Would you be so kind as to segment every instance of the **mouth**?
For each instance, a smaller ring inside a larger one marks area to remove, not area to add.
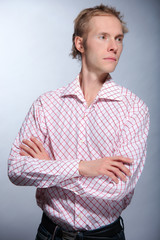
[[[107,57],[102,59],[104,59],[104,60],[116,62],[118,60],[114,57]]]

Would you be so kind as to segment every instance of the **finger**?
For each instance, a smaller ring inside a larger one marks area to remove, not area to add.
[[[126,164],[132,164],[133,163],[133,159],[127,158],[128,157],[118,156],[113,156],[115,157],[111,157],[108,159],[113,159],[111,160],[122,162]]]
[[[116,167],[118,169],[126,175],[129,176],[131,176],[131,172],[130,171],[123,163],[117,162],[112,162],[112,166]]]
[[[111,168],[111,170],[113,173],[114,174],[123,181],[126,182],[127,180],[126,176],[117,168]]]
[[[22,156],[31,156],[28,154],[24,151],[20,151],[19,155],[20,154]]]
[[[39,153],[39,150],[35,143],[32,142],[26,139],[25,138],[22,142],[30,148],[36,153]]]
[[[20,148],[24,151],[30,156],[34,158],[36,155],[36,153],[30,148],[25,145],[21,144],[20,147]]]
[[[119,181],[115,174],[113,172],[107,171],[106,175],[109,177],[117,184],[119,183]]]
[[[37,138],[32,136],[31,138],[30,138],[32,142],[36,145],[41,152],[45,150],[44,149],[43,145],[39,140],[38,142]]]

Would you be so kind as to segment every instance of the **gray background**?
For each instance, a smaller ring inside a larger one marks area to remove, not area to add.
[[[160,7],[159,1],[152,0],[82,0],[78,1],[74,0],[36,0],[28,1],[23,0],[19,1],[0,0],[0,118],[1,122],[0,127],[0,184],[1,188],[0,195],[0,239],[5,240],[30,240],[34,239],[41,216],[41,210],[36,206],[35,197],[35,187],[18,187],[9,182],[7,175],[7,161],[11,146],[26,115],[33,101],[40,95],[49,90],[53,90],[65,85],[74,79],[80,70],[80,63],[69,56],[73,29],[73,20],[82,9],[102,3],[116,6],[124,15],[130,31],[126,36],[124,42],[124,50],[119,64],[112,76],[118,84],[123,85],[135,93],[146,102],[150,110],[151,120],[150,132],[148,142],[148,151],[146,163],[144,171],[137,185],[134,197],[130,206],[124,211],[123,215],[125,222],[125,230],[127,240],[159,240],[158,231],[160,227],[159,220],[160,187],[159,180],[159,159],[158,148],[160,136],[159,124],[160,120],[159,107],[158,107],[160,99],[158,94],[159,90],[160,54],[159,46],[160,36],[160,23],[159,19]]]

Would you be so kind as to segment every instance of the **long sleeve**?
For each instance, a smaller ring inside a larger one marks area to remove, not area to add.
[[[45,188],[57,185],[66,180],[79,176],[78,167],[79,159],[62,160],[58,160],[54,159],[54,153],[52,152],[48,142],[46,141],[47,137],[47,129],[45,116],[42,104],[39,98],[32,106],[18,134],[12,147],[11,152],[9,157],[8,170],[8,174],[10,179],[14,184],[18,185],[22,185],[35,186],[41,188]],[[22,156],[21,157],[19,153],[20,151],[19,147],[23,139],[28,139],[32,136],[35,136],[38,140],[42,142],[45,148],[48,152],[50,154],[51,160],[41,160],[30,157]]]
[[[115,84],[114,81],[106,81],[97,96],[94,102],[89,107],[87,106],[80,87],[79,78],[76,78],[72,83],[55,91],[51,91],[40,96],[38,100],[33,104],[13,144],[9,158],[8,173],[10,179],[15,185],[33,186],[37,187],[36,196],[38,206],[60,226],[72,226],[72,229],[84,229],[88,230],[97,228],[115,221],[120,216],[122,211],[130,203],[134,190],[136,184],[143,170],[146,154],[146,144],[149,126],[149,114],[146,105],[134,94],[128,90]],[[127,177],[127,183],[120,180],[116,185],[109,177],[105,176],[94,177],[92,178],[79,176],[78,167],[80,161],[91,161],[102,158],[111,156],[125,156],[133,159],[134,163],[129,167],[132,174],[131,177]],[[41,142],[52,160],[41,160],[30,157],[21,157],[19,147],[23,139],[30,139],[31,135],[35,137]]]
[[[102,176],[97,177],[93,178],[84,178],[86,177],[79,178],[79,191],[76,193],[81,195],[81,197],[92,197],[100,199],[115,200],[122,200],[125,196],[133,191],[138,180],[142,172],[144,165],[146,154],[146,144],[149,127],[149,116],[148,109],[144,103],[140,106],[135,106],[130,112],[121,130],[121,134],[118,141],[117,148],[114,153],[114,156],[121,156],[128,157],[134,160],[134,162],[129,168],[132,174],[131,177],[127,177],[127,182],[124,182],[119,179],[119,183],[117,184],[113,183],[108,177]]]

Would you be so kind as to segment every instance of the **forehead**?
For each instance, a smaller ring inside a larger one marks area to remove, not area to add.
[[[95,16],[90,19],[88,25],[88,33],[90,32],[94,32],[98,33],[99,32],[104,32],[112,34],[123,34],[122,25],[118,18],[112,15],[106,15],[104,16]]]

